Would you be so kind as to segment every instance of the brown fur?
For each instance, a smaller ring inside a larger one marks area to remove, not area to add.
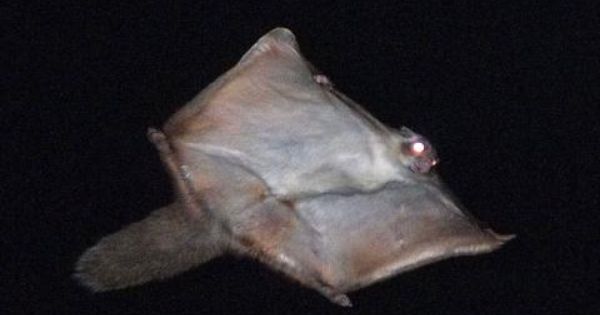
[[[169,206],[155,210],[150,216],[100,240],[98,244],[86,251],[77,262],[75,278],[94,291],[102,291],[123,288],[140,284],[157,279],[163,279],[184,271],[209,260],[223,253],[226,247],[226,243],[221,237],[221,233],[216,225],[207,217],[191,220],[186,215],[181,206],[176,203]]]

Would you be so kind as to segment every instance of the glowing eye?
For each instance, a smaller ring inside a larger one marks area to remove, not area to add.
[[[411,150],[416,154],[420,154],[425,150],[425,146],[424,143],[420,142],[416,142],[411,145]]]

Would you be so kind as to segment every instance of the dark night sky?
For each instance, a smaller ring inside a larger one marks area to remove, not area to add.
[[[2,107],[0,111],[4,133],[2,148],[3,205],[3,221],[10,236],[2,241],[10,249],[2,265],[9,274],[7,314],[367,314],[600,314],[598,271],[600,255],[598,178],[600,79],[600,25],[598,6],[553,1],[459,5],[452,1],[436,1],[432,5],[401,1],[346,3],[338,2],[262,1],[260,6],[206,1],[157,2],[125,1],[93,5],[81,0],[68,5],[53,1],[34,4],[10,4],[4,12]],[[140,218],[171,200],[170,182],[153,147],[145,138],[146,127],[158,126],[201,89],[234,64],[256,39],[275,26],[286,26],[295,32],[304,55],[333,80],[337,87],[391,127],[406,126],[430,138],[442,159],[439,169],[446,182],[472,213],[501,233],[516,233],[518,238],[493,254],[449,260],[406,273],[349,295],[356,307],[345,310],[250,260],[226,256],[168,281],[95,296],[76,285],[69,277],[78,255],[102,236]]]

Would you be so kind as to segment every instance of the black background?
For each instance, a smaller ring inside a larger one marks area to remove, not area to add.
[[[2,270],[10,275],[3,298],[10,314],[364,314],[600,314],[598,290],[599,233],[598,160],[600,85],[600,26],[598,6],[566,1],[459,3],[453,1],[417,2],[263,1],[259,4],[200,1],[132,1],[92,3],[80,1],[72,3],[8,4],[3,20],[7,23],[3,37],[2,130],[3,225],[10,236],[1,239],[9,248]],[[79,253],[103,236],[171,201],[171,187],[153,146],[144,138],[147,126],[160,126],[170,115],[229,67],[263,34],[277,25],[293,29],[305,56],[332,79],[336,86],[391,127],[407,126],[431,139],[441,156],[440,172],[450,187],[477,217],[502,233],[516,233],[519,237],[493,254],[452,259],[410,272],[350,294],[356,307],[345,310],[252,261],[226,256],[168,281],[105,294],[90,294],[68,278]]]

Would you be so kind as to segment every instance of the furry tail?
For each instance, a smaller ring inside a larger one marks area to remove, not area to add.
[[[222,238],[223,233],[219,230],[219,226],[206,216],[202,218],[192,219],[179,204],[175,203],[166,207],[155,210],[150,216],[138,222],[134,223],[115,233],[102,238],[99,243],[87,250],[78,260],[74,277],[94,291],[103,291],[123,288],[140,284],[153,280],[166,278],[187,270],[222,254],[226,246]]]

